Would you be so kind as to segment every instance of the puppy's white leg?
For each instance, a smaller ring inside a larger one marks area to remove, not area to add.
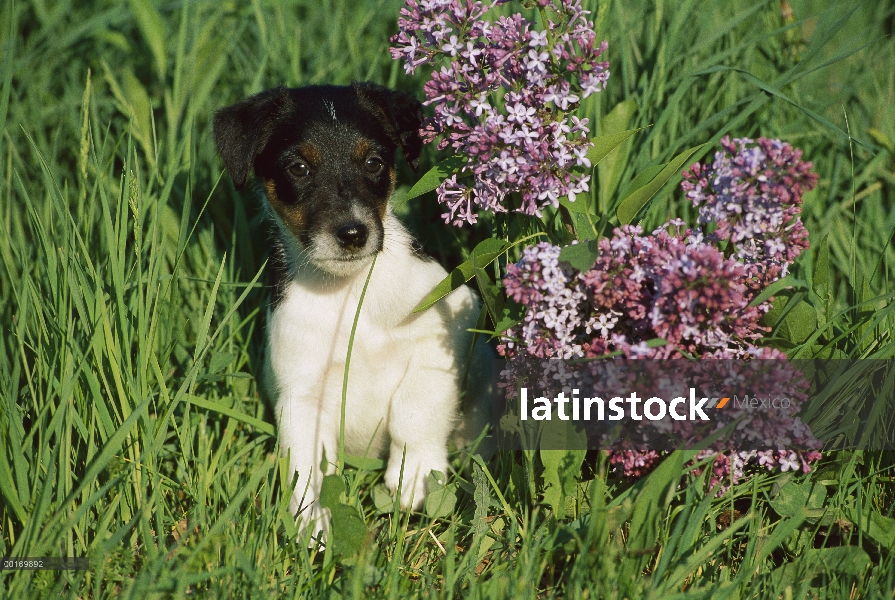
[[[318,500],[323,477],[327,473],[320,468],[325,456],[327,472],[336,457],[337,443],[333,432],[338,430],[338,425],[333,423],[330,415],[320,410],[319,403],[293,394],[282,393],[277,404],[280,448],[283,455],[289,455],[292,478],[297,472],[298,478],[289,503],[290,512],[298,518],[300,531],[313,527],[312,533],[317,534],[322,531],[325,537],[329,524],[329,512],[318,504]]]
[[[400,506],[419,509],[424,501],[428,474],[434,470],[446,473],[448,464],[447,453],[447,441],[455,423],[457,402],[457,375],[453,372],[430,367],[422,367],[412,364],[393,399],[389,421],[389,431],[391,439],[389,459],[385,475],[385,483],[394,493],[401,484]]]

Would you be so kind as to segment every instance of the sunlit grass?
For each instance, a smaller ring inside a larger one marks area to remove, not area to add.
[[[371,533],[356,557],[308,550],[297,538],[288,507],[289,472],[278,455],[272,413],[256,388],[266,299],[264,268],[269,241],[254,195],[235,191],[215,155],[209,128],[214,109],[267,87],[370,79],[420,94],[421,78],[408,78],[386,53],[400,2],[214,2],[159,3],[137,0],[127,3],[5,2],[0,10],[0,325],[0,556],[89,556],[89,572],[0,572],[0,597],[288,596],[637,597],[696,593],[708,597],[883,597],[895,591],[895,494],[891,454],[834,453],[812,475],[759,474],[715,499],[675,454],[636,485],[607,474],[597,458],[559,522],[539,500],[525,467],[539,462],[507,454],[453,474],[460,500],[452,516],[435,520],[394,511],[377,499],[380,471],[348,468],[346,500],[361,508]],[[772,1],[737,8],[694,1],[647,3],[601,2],[595,21],[610,44],[611,84],[586,107],[596,129],[647,127],[598,168],[599,205],[609,214],[636,175],[687,148],[725,135],[779,137],[804,149],[820,176],[819,188],[806,197],[803,216],[813,244],[797,265],[793,291],[813,308],[816,334],[794,341],[775,331],[793,355],[892,358],[895,194],[895,44],[891,37],[895,8],[891,2],[864,3],[857,8],[820,2],[793,2],[791,19]],[[431,197],[411,200],[399,211],[441,262],[454,265],[487,232],[487,221],[472,233],[446,230]],[[644,224],[692,215],[671,181],[653,200]],[[879,435],[891,435],[892,398],[879,416]],[[430,148],[423,157],[422,172],[439,158]],[[891,369],[880,378],[880,390],[892,390]],[[398,185],[411,185],[414,177],[405,167]]]

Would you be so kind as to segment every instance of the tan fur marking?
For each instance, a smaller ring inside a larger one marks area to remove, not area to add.
[[[364,160],[371,147],[370,141],[364,138],[359,138],[356,142],[352,151],[351,156],[352,159],[359,162]]]
[[[396,184],[396,170],[393,168],[389,168],[389,179],[390,183],[388,193],[386,197],[385,202],[378,206],[377,208],[380,218],[384,220],[386,215],[388,205]]]
[[[276,186],[274,180],[270,179],[266,179],[264,182],[264,187],[266,194],[272,205],[279,204],[279,200],[276,191]]]
[[[310,163],[309,166],[313,168],[319,166],[322,160],[318,149],[313,143],[303,143],[298,148],[302,156]]]
[[[264,189],[272,207],[290,230],[297,237],[305,230],[307,220],[305,212],[303,207],[290,206],[282,202],[277,195],[275,181],[267,178],[264,182]]]
[[[296,238],[301,239],[307,227],[307,220],[304,207],[288,207],[286,210],[280,213],[285,223]]]

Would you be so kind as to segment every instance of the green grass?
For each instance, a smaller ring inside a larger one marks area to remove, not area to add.
[[[346,469],[346,501],[360,507],[370,532],[357,555],[310,551],[299,542],[287,506],[288,472],[278,453],[271,411],[257,394],[268,237],[253,194],[235,192],[214,152],[210,123],[213,110],[266,87],[369,79],[421,94],[422,76],[408,78],[386,52],[400,3],[394,0],[345,3],[311,1],[82,3],[8,0],[0,8],[0,476],[0,556],[89,556],[89,572],[0,572],[0,597],[284,596],[289,597],[676,597],[890,597],[895,591],[895,489],[892,454],[831,452],[811,475],[759,473],[716,500],[674,453],[636,485],[606,474],[603,464],[563,496],[565,517],[553,515],[538,486],[539,457],[505,455],[450,475],[459,492],[456,510],[437,520],[376,507],[380,470]],[[895,192],[895,3],[869,2],[857,5],[792,0],[794,19],[783,18],[778,1],[739,6],[693,1],[646,3],[619,0],[599,3],[597,28],[610,42],[611,84],[585,108],[600,130],[649,126],[597,168],[598,207],[610,215],[635,175],[687,148],[726,135],[780,137],[804,149],[820,177],[819,187],[806,198],[804,216],[813,245],[796,266],[790,314],[771,335],[793,355],[893,359]],[[490,230],[487,220],[474,231],[447,231],[431,195],[405,203],[400,213],[444,264],[454,266]],[[879,374],[872,435],[892,439],[892,369]],[[643,219],[647,225],[690,214],[672,182],[658,193]],[[422,170],[442,158],[426,150]],[[405,168],[399,185],[410,186],[414,176]],[[837,415],[817,415],[829,427]]]

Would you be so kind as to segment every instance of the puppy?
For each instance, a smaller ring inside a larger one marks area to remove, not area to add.
[[[472,349],[472,333],[480,307],[471,289],[462,286],[426,312],[414,315],[411,310],[447,275],[443,268],[424,256],[388,206],[396,181],[394,154],[399,147],[414,170],[422,147],[418,132],[422,116],[421,104],[409,95],[366,82],[345,87],[327,86],[269,90],[218,111],[213,122],[216,146],[238,190],[254,172],[262,187],[268,212],[275,225],[274,286],[268,320],[268,343],[262,383],[275,405],[281,447],[298,479],[289,505],[303,529],[316,522],[314,532],[327,530],[327,513],[317,502],[322,478],[338,457],[344,370],[353,320],[372,261],[377,257],[360,313],[350,359],[345,422],[346,453],[388,458],[384,481],[392,491],[401,489],[400,506],[420,508],[429,471],[447,471],[449,439],[454,432],[458,445],[477,438],[491,416],[488,411],[490,351],[482,342]],[[466,416],[459,420],[462,382],[469,366]]]

